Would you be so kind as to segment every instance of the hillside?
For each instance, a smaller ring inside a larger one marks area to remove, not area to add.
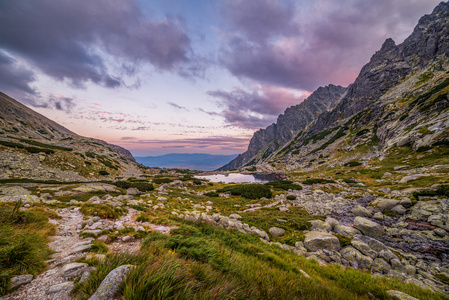
[[[140,172],[131,153],[127,150],[116,145],[109,144],[103,141],[79,136],[60,125],[25,106],[4,94],[0,92],[0,179],[24,178],[37,180],[80,181],[135,174]]]
[[[199,154],[176,153],[167,154],[158,156],[136,157],[135,158],[137,162],[149,167],[175,168],[179,168],[195,170],[211,171],[216,169],[234,159],[238,155],[221,155]]]
[[[442,2],[431,14],[422,17],[412,33],[402,44],[398,45],[391,39],[387,39],[380,49],[362,69],[356,80],[345,90],[329,95],[323,95],[325,99],[316,99],[315,94],[330,87],[320,88],[301,104],[287,110],[285,114],[280,116],[277,123],[255,133],[246,152],[220,169],[225,170],[256,165],[262,169],[283,168],[287,170],[309,167],[318,162],[332,165],[345,163],[354,158],[368,158],[373,155],[381,157],[395,146],[409,145],[414,149],[445,143],[447,132],[448,111],[449,69],[449,3]],[[324,102],[331,103],[328,110],[315,110],[316,118],[310,118],[303,114],[292,114],[288,112],[293,109],[298,110],[308,104],[316,104]],[[272,129],[285,127],[284,123],[291,124],[287,140],[281,131]]]

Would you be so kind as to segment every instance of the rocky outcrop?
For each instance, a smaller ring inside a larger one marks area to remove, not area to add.
[[[241,167],[250,162],[256,156],[256,160],[267,157],[272,153],[286,144],[292,139],[301,131],[306,129],[308,125],[315,121],[320,114],[331,110],[346,91],[344,87],[332,85],[319,88],[302,103],[298,105],[287,108],[284,113],[278,117],[277,122],[267,127],[256,132],[252,138],[246,152],[240,155],[229,163],[219,169],[222,170],[228,170]]]
[[[99,287],[92,297],[89,298],[89,300],[101,300],[112,299],[116,293],[120,290],[122,284],[126,277],[126,274],[134,268],[134,266],[129,265],[125,265],[117,268],[110,272],[106,277],[101,283]]]

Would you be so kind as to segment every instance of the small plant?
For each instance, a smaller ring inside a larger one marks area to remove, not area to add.
[[[294,195],[289,195],[285,198],[288,200],[295,200],[296,198],[296,196]]]
[[[108,172],[104,170],[100,170],[99,173],[101,175],[105,176],[110,175],[109,172]]]
[[[212,197],[218,197],[219,195],[219,193],[215,192],[208,192],[204,194],[205,196]]]
[[[293,181],[285,180],[278,180],[276,181],[272,181],[265,183],[265,185],[270,186],[275,189],[279,189],[284,190],[286,191],[290,189],[293,190],[301,190],[302,188],[302,186],[293,183]]]
[[[108,253],[109,249],[105,243],[101,241],[97,241],[97,240],[92,242],[92,246],[90,250],[90,252],[92,252],[100,254],[104,254]]]
[[[362,165],[363,164],[357,161],[351,161],[349,162],[344,164],[344,166],[354,167]]]
[[[340,234],[334,234],[338,239],[340,243],[341,246],[344,247],[351,245],[351,243],[352,237],[348,237]]]
[[[81,209],[80,211],[85,215],[95,216],[99,216],[101,218],[118,219],[123,212],[119,208],[115,208],[111,206],[107,205],[95,204],[87,204],[89,203],[82,205]]]
[[[143,214],[139,214],[136,218],[136,221],[139,222],[150,222],[151,220],[147,215]]]

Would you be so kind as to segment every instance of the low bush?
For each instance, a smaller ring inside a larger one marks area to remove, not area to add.
[[[118,187],[126,189],[131,188],[136,188],[140,191],[143,192],[147,192],[153,190],[154,190],[154,186],[150,183],[143,181],[131,182],[133,181],[117,181],[112,183]]]
[[[110,175],[109,172],[108,172],[104,170],[100,170],[99,173],[101,175],[105,176]]]
[[[272,193],[269,187],[265,185],[257,184],[238,184],[240,185],[236,185],[230,186],[217,190],[217,192],[222,193],[229,192],[233,195],[236,195],[241,196],[248,199],[259,199],[263,197],[270,198],[272,197]]]
[[[154,181],[153,182],[157,184],[161,184],[173,182],[174,180],[175,179],[167,178],[156,178],[152,180]]]
[[[275,189],[279,189],[284,190],[286,191],[290,189],[293,190],[301,190],[302,188],[302,186],[297,184],[295,184],[291,181],[287,180],[279,180],[275,181],[272,181],[265,183],[265,185],[270,186]]]
[[[305,180],[301,183],[308,185],[316,184],[320,184],[335,183],[335,181],[334,180],[320,179],[313,178],[309,178]]]
[[[444,196],[449,197],[449,185],[442,185],[438,187],[437,190],[431,190],[414,192],[413,195],[417,200],[419,196]]]
[[[218,197],[219,195],[219,193],[215,192],[208,192],[204,194],[205,196],[212,197]]]
[[[354,167],[362,165],[363,164],[357,161],[351,161],[349,162],[344,164],[344,166]]]
[[[289,195],[285,198],[288,200],[295,200],[296,198],[296,196],[294,195]]]

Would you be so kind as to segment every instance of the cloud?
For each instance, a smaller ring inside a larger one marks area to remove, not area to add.
[[[282,4],[278,1],[264,1],[258,11],[249,9],[259,4],[260,0],[226,0],[225,6],[233,9],[224,9],[221,14],[223,22],[222,44],[219,56],[222,64],[235,76],[251,79],[261,83],[312,91],[319,86],[331,83],[347,85],[353,81],[361,68],[388,37],[393,37],[399,42],[411,33],[411,29],[425,11],[430,13],[440,0],[423,1],[417,0],[400,0],[396,1],[384,0],[375,1],[353,0],[332,1],[330,0],[298,2],[294,8],[289,4]],[[284,7],[290,7],[292,15],[284,13]],[[264,24],[259,17],[254,16],[258,12],[265,21]],[[267,33],[264,39],[263,32]]]
[[[182,106],[179,105],[173,102],[167,102],[169,105],[177,109],[182,110],[188,110],[186,107]]]
[[[168,16],[161,19],[148,18],[143,14],[134,0],[60,1],[47,0],[37,1],[28,0],[18,1],[7,0],[0,2],[0,49],[4,49],[15,57],[19,57],[32,67],[57,80],[65,81],[76,87],[81,88],[88,82],[111,88],[125,85],[122,79],[122,75],[134,75],[142,63],[149,64],[159,71],[179,72],[187,76],[196,70],[189,39],[178,19]]]
[[[251,129],[256,129],[267,126],[275,121],[278,115],[284,111],[287,106],[300,104],[309,93],[296,93],[288,89],[270,86],[262,86],[247,90],[237,89],[230,92],[219,90],[213,91],[209,91],[208,94],[218,99],[218,103],[223,109],[220,115],[224,117],[225,121],[233,126]],[[214,115],[217,113],[202,111],[208,114]]]

